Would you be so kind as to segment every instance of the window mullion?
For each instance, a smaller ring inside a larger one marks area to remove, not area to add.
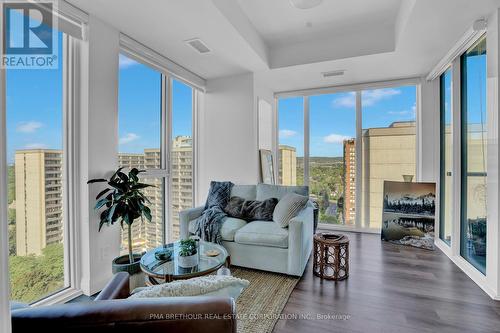
[[[302,185],[309,186],[309,168],[310,134],[309,100],[309,96],[305,96],[303,99],[304,126],[304,156],[303,160],[304,168],[304,181]]]

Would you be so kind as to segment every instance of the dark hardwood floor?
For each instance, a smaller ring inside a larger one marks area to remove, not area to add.
[[[308,314],[315,319],[280,319],[273,330],[277,333],[304,332],[486,332],[500,332],[500,301],[494,301],[486,294],[439,250],[432,251],[400,246],[381,241],[379,235],[355,233],[346,233],[350,240],[350,275],[347,280],[338,282],[322,280],[312,275],[312,260],[309,261],[306,271],[290,297],[282,314]],[[348,315],[348,320],[326,320],[316,319],[316,314],[331,315]]]

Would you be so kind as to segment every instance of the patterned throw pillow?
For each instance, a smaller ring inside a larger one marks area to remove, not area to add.
[[[306,205],[309,199],[308,197],[300,195],[293,193],[286,193],[281,199],[276,206],[274,212],[273,216],[273,220],[280,226],[284,228],[288,227],[290,220],[298,214]]]
[[[223,209],[227,204],[230,198],[231,190],[234,184],[231,182],[223,182],[211,181],[210,187],[207,199],[205,206],[205,209],[211,208],[217,206]]]
[[[241,219],[248,221],[273,221],[273,214],[275,207],[278,203],[278,199],[272,198],[262,201],[250,200],[246,200],[240,197],[235,196],[230,199],[224,210],[228,216]]]

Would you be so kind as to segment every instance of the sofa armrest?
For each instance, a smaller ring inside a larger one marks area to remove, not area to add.
[[[180,211],[179,213],[180,235],[181,239],[185,239],[189,237],[189,222],[201,216],[204,210],[204,206],[199,206],[201,207],[197,207],[184,210]]]
[[[106,285],[95,299],[95,301],[117,299],[123,299],[127,298],[130,294],[130,290],[129,281],[130,278],[128,272],[119,272],[113,276],[112,280]]]
[[[209,332],[236,332],[236,323],[234,299],[227,297],[212,297],[204,296],[196,297],[150,298],[145,299],[113,300],[65,304],[49,306],[42,306],[12,311],[12,333],[49,332],[53,333],[82,332],[102,333],[107,332],[142,332],[155,333],[190,332],[194,333]]]
[[[313,217],[313,207],[308,204],[298,215],[291,219],[289,226],[289,243],[288,266],[289,275],[290,274],[298,276],[302,276],[304,270],[312,250],[313,224],[314,224]]]

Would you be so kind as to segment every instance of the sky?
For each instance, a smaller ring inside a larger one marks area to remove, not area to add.
[[[63,100],[62,89],[63,80],[62,65],[62,58],[58,57],[59,64],[58,69],[7,69],[6,74],[7,138],[7,156],[9,165],[13,163],[16,150],[41,148],[46,149],[62,149],[63,139],[62,127],[63,119],[62,104]],[[161,77],[160,73],[142,64],[120,55],[119,64],[119,152],[142,152],[146,148],[158,148],[160,144],[161,86]],[[192,135],[192,88],[175,79],[173,84],[172,117],[172,135]],[[58,45],[58,54],[62,56],[62,34],[59,32]]]
[[[343,140],[356,137],[355,92],[347,93],[326,94],[309,97],[310,139],[310,156],[334,157],[343,155]],[[362,128],[386,127],[396,121],[414,121],[416,104],[416,86],[404,86],[384,89],[366,90],[362,92]],[[279,143],[296,147],[298,156],[303,156],[303,97],[294,97],[278,100],[279,124]]]

